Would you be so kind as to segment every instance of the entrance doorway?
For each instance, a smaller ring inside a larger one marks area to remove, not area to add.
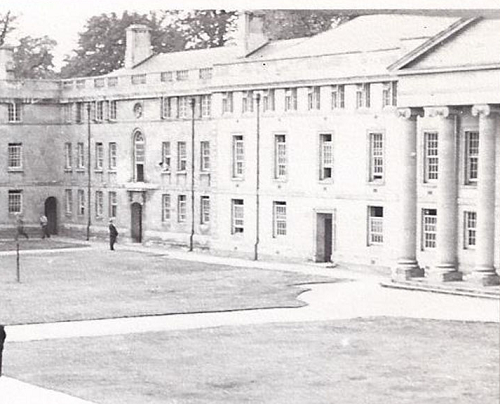
[[[317,213],[316,238],[316,252],[315,256],[316,262],[332,262],[333,242],[333,215],[330,213]]]
[[[142,205],[136,202],[131,204],[131,235],[133,242],[142,243]]]
[[[48,233],[52,235],[56,235],[58,226],[57,223],[57,201],[55,197],[50,197],[46,199],[44,209],[44,213],[48,220],[47,229],[48,229]]]

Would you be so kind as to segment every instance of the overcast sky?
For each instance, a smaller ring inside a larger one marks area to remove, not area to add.
[[[254,0],[250,1],[206,0],[186,0],[182,1],[150,0],[0,0],[0,14],[10,10],[19,16],[17,23],[17,37],[28,35],[36,37],[47,35],[57,41],[58,45],[55,52],[55,65],[60,68],[64,55],[70,53],[77,45],[78,32],[81,32],[88,18],[102,13],[115,12],[120,13],[124,10],[146,12],[150,10],[182,8],[187,9],[220,8],[230,9],[259,8],[336,8],[350,9],[354,7],[359,8],[470,8],[500,8],[499,0],[415,0],[310,0]]]

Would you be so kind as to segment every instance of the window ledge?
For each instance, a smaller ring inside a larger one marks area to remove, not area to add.
[[[374,187],[379,186],[383,186],[385,185],[385,181],[383,180],[375,180],[373,181],[368,181],[367,184],[368,186],[372,186]]]
[[[116,174],[117,172],[117,170],[115,169],[108,169],[108,173],[111,174]]]
[[[177,171],[176,174],[179,175],[187,175],[187,171],[185,170],[181,171]]]
[[[211,174],[211,172],[209,171],[200,171],[200,176],[210,176]]]
[[[24,169],[22,168],[8,168],[8,172],[11,173],[20,173],[24,172]]]
[[[94,172],[97,173],[102,173],[105,171],[102,169],[94,169]]]
[[[170,171],[161,171],[161,175],[170,175],[173,173]]]
[[[231,180],[237,182],[242,182],[244,181],[244,177],[232,177]]]
[[[277,183],[281,184],[286,183],[288,182],[288,178],[284,177],[286,178],[273,178],[273,180],[276,184]]]
[[[74,171],[81,173],[84,173],[85,172],[85,168],[78,168]]]

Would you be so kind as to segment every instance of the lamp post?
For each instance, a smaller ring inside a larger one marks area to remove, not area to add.
[[[86,240],[88,241],[90,238],[91,216],[91,102],[87,102],[87,132],[88,137],[87,141],[88,145],[88,151],[87,156],[88,160],[87,171],[88,176],[87,191],[88,195],[87,200],[87,215],[88,217],[86,233]]]
[[[260,231],[260,166],[260,104],[261,94],[257,93],[255,98],[256,100],[256,233],[254,249],[254,260],[258,260],[258,254]]]
[[[192,252],[193,250],[193,246],[195,230],[195,105],[196,99],[191,97],[190,101],[191,109],[191,230],[189,246],[189,251]]]

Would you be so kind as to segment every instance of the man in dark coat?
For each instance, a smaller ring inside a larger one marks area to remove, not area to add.
[[[6,334],[5,329],[3,325],[0,325],[0,377],[2,374],[2,356],[4,344],[6,338]]]
[[[109,234],[110,250],[114,250],[114,245],[116,242],[118,234],[118,232],[114,224],[114,223],[113,219],[110,219],[109,222]]]

